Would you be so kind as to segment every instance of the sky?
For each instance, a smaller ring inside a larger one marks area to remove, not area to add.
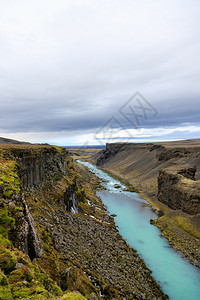
[[[78,0],[0,0],[0,136],[37,143],[48,143],[60,145],[73,145],[102,144],[119,141],[146,142],[195,138],[200,138],[200,1],[196,0]]]

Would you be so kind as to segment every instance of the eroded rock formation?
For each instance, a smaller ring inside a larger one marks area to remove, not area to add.
[[[159,171],[158,182],[158,200],[169,206],[170,208],[175,209],[181,210],[189,214],[196,214],[200,213],[200,182],[195,182],[195,176],[196,168],[195,166],[179,167],[176,166]]]

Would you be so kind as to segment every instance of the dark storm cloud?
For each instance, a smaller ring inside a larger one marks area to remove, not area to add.
[[[31,2],[23,0],[6,2],[0,0],[0,132],[5,133],[47,132],[47,134],[55,132],[58,137],[60,131],[85,133],[94,132],[113,115],[127,128],[132,127],[118,111],[137,90],[145,97],[158,112],[155,118],[149,117],[139,125],[145,128],[151,128],[173,126],[182,126],[186,123],[191,124],[198,124],[200,112],[199,102],[200,90],[200,60],[199,55],[200,47],[199,36],[200,26],[199,22],[200,3],[195,0],[189,2],[182,0],[159,1],[154,0],[146,1],[93,1],[89,0],[59,1],[48,0]]]

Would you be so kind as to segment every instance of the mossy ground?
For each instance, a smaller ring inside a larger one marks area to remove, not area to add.
[[[39,299],[56,299],[57,296],[61,296],[64,294],[61,290],[46,274],[42,273],[39,267],[31,262],[28,256],[24,254],[20,251],[15,248],[7,242],[7,247],[1,244],[0,245],[0,299]],[[18,263],[18,266],[16,270],[16,263]],[[53,294],[49,292],[52,290]]]
[[[181,251],[182,255],[187,258],[190,262],[196,266],[200,267],[200,233],[199,228],[197,228],[191,220],[191,216],[187,215],[180,211],[174,211],[167,207],[164,204],[159,207],[161,208],[165,215],[152,222],[155,225],[161,230],[163,236],[169,240],[170,245],[176,249],[177,251]]]
[[[5,238],[8,239],[8,235],[9,231],[13,230],[15,225],[15,219],[9,216],[9,210],[7,205],[3,205],[2,209],[0,211],[0,235]],[[3,244],[3,241],[2,242]]]
[[[61,299],[62,300],[86,300],[85,296],[84,298],[80,293],[73,292],[75,293],[68,292],[70,293],[68,293],[64,295],[63,296]]]
[[[2,157],[0,157],[0,185],[2,188],[2,193],[5,198],[9,198],[15,193],[19,193],[20,191],[21,186],[20,179],[18,171],[19,167],[16,161],[8,160]]]

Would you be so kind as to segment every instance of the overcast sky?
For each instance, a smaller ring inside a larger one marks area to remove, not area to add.
[[[35,142],[46,142],[63,145],[83,144],[88,142],[92,144],[103,143],[110,140],[117,141],[121,138],[126,138],[132,141],[151,141],[200,137],[200,0],[194,0],[63,0],[0,0],[0,136]]]

